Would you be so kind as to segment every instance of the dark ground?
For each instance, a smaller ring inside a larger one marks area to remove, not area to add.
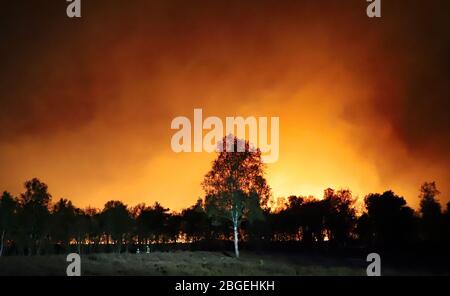
[[[244,252],[239,259],[235,259],[229,253],[199,251],[195,252],[185,251],[173,251],[171,252],[159,252],[135,254],[96,254],[82,255],[81,260],[82,275],[90,276],[105,275],[121,276],[144,275],[197,275],[201,276],[214,275],[295,275],[303,276],[314,275],[330,276],[335,275],[366,275],[367,264],[365,258],[333,257],[319,255],[260,253]],[[41,276],[45,275],[64,276],[68,264],[64,255],[50,255],[46,256],[9,256],[0,258],[0,275],[36,275]],[[449,272],[438,270],[429,270],[421,268],[392,268],[382,262],[382,275],[414,275],[449,274]]]

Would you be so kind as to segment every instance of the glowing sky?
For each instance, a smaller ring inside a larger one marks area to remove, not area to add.
[[[275,197],[296,194],[321,196],[326,187],[348,187],[358,196],[391,189],[405,197],[410,205],[416,207],[419,186],[425,181],[437,181],[442,204],[450,200],[450,165],[449,80],[450,75],[448,1],[407,1],[383,1],[382,19],[369,19],[365,13],[366,1],[167,1],[83,1],[82,19],[68,19],[65,14],[65,1],[18,1],[7,1],[0,11],[0,188],[18,194],[26,180],[37,176],[48,184],[54,198],[67,197],[79,206],[101,206],[108,200],[119,199],[130,205],[158,201],[174,210],[189,206],[202,194],[200,184],[215,155],[204,153],[173,153],[170,146],[172,119],[177,116],[193,117],[193,108],[202,108],[205,116],[280,116],[280,155],[278,163],[268,165],[267,176]]]

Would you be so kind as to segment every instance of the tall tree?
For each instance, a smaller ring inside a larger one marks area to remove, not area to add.
[[[326,210],[325,223],[328,230],[328,236],[331,243],[335,243],[343,246],[349,239],[356,223],[356,212],[354,207],[355,201],[350,190],[346,189],[342,189],[337,191],[329,188],[324,191],[324,199]]]
[[[100,219],[101,214],[98,209],[90,207],[89,207],[84,210],[84,212],[88,219],[88,231],[87,235],[88,237],[88,241],[92,242],[94,251],[97,251],[99,246],[102,234],[101,224]],[[90,248],[91,246],[92,245],[87,246]]]
[[[65,247],[65,251],[68,252],[70,240],[74,237],[73,227],[75,220],[75,208],[72,204],[72,202],[66,199],[60,199],[53,207],[51,219],[52,220],[51,227],[51,236],[53,240],[57,243],[61,243]]]
[[[90,223],[90,217],[84,210],[77,208],[75,210],[75,214],[73,228],[73,236],[75,239],[77,246],[77,251],[81,256],[82,250],[83,252],[82,247],[88,235]],[[128,221],[124,221],[125,223]]]
[[[326,227],[325,223],[327,212],[327,208],[325,200],[318,200],[310,197],[304,201],[301,207],[300,216],[301,225],[302,233],[302,240],[306,245],[310,245],[315,242],[320,243],[324,241]]]
[[[278,209],[271,215],[273,236],[275,240],[281,241],[286,240],[301,240],[301,234],[302,220],[303,214],[304,198],[300,196],[289,196],[283,205],[278,205]]]
[[[425,239],[431,241],[435,242],[439,241],[442,236],[443,220],[441,209],[441,205],[437,199],[437,197],[440,193],[437,189],[435,182],[426,182],[421,186],[419,195],[420,203],[421,223],[423,233]]]
[[[181,227],[183,232],[186,236],[186,239],[191,242],[197,242],[201,240],[206,238],[209,226],[209,220],[206,212],[204,208],[202,199],[198,199],[195,205],[187,209],[184,209],[181,214],[182,220]]]
[[[396,195],[393,191],[387,191],[382,194],[370,194],[365,197],[365,203],[372,234],[373,242],[378,245],[395,248],[411,242],[416,238],[412,237],[415,233],[416,227],[416,220],[414,216],[414,212],[411,208],[407,206],[404,198]]]
[[[146,210],[147,206],[143,203],[139,203],[139,204],[135,206],[130,209],[130,213],[132,217],[133,221],[133,236],[137,238],[137,244],[139,248],[143,242],[144,243],[145,243],[146,231],[146,223],[140,219],[142,212]]]
[[[40,254],[42,248],[43,242],[48,235],[49,229],[49,220],[50,216],[49,207],[52,198],[48,190],[48,186],[36,178],[25,182],[25,187],[26,191],[20,196],[20,201],[22,205],[21,217],[22,229],[28,239],[28,253],[30,256],[33,252],[39,254]]]
[[[174,213],[173,212],[168,215],[167,221],[167,225],[165,229],[164,237],[163,241],[166,242],[176,242],[180,234],[181,228],[182,218],[180,214]]]
[[[16,212],[18,205],[16,200],[10,193],[5,191],[0,198],[0,257],[3,255],[4,245],[7,240],[8,235],[12,232],[17,225],[17,221]]]
[[[108,201],[105,205],[101,215],[104,225],[104,230],[107,236],[113,240],[116,247],[116,251],[120,253],[126,234],[130,231],[131,227],[131,216],[126,205],[119,201]]]
[[[143,216],[148,222],[147,226],[150,237],[153,241],[158,243],[162,242],[167,231],[166,227],[168,222],[169,214],[169,209],[163,207],[160,203],[156,202],[153,206],[144,211]]]
[[[261,158],[261,151],[258,149],[251,149],[248,142],[237,138],[230,135],[224,138],[219,147],[221,148],[217,156],[212,165],[212,169],[205,175],[202,186],[206,194],[206,208],[209,215],[219,222],[224,219],[230,221],[233,226],[235,255],[239,258],[239,249],[238,245],[239,237],[239,228],[243,219],[253,220],[256,219],[262,219],[263,215],[261,207],[265,207],[270,197],[270,189],[264,177],[265,167]]]

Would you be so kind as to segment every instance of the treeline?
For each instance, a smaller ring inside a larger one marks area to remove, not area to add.
[[[123,252],[134,251],[138,248],[145,250],[146,246],[158,244],[181,243],[188,245],[202,243],[206,245],[219,241],[233,241],[232,223],[228,220],[219,221],[210,217],[204,202],[200,199],[192,206],[178,213],[171,212],[158,203],[151,206],[140,204],[131,208],[120,201],[108,201],[102,210],[92,208],[82,209],[75,207],[68,199],[60,199],[53,203],[46,184],[35,178],[25,183],[25,192],[16,197],[7,192],[3,193],[0,199],[0,255],[36,255],[74,251],[85,253],[105,251]],[[326,189],[322,200],[311,197],[291,196],[277,210],[263,209],[264,218],[253,221],[243,219],[239,232],[240,240],[246,243],[267,244],[282,242],[297,242],[303,245],[312,247],[326,244],[333,247],[344,248],[351,244],[368,247],[399,248],[416,244],[439,245],[450,245],[450,203],[442,210],[436,197],[439,193],[434,182],[423,184],[420,189],[420,208],[417,212],[408,206],[403,198],[391,191],[369,194],[364,199],[364,208],[362,213],[356,213],[355,200],[350,190],[340,190]]]

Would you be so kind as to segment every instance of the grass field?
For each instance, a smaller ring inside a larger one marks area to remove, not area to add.
[[[81,265],[82,275],[89,276],[105,275],[120,276],[145,275],[157,276],[164,275],[194,275],[198,276],[219,275],[295,275],[301,276],[318,275],[365,275],[366,264],[364,260],[354,259],[335,259],[317,256],[243,253],[240,259],[236,259],[225,253],[213,252],[199,252],[178,251],[174,252],[156,252],[148,254],[93,254],[81,256]],[[36,275],[41,276],[45,275],[64,276],[67,265],[65,256],[57,255],[53,256],[13,257],[0,257],[0,275]],[[422,274],[422,272],[410,272],[383,268],[383,274],[388,275]]]

